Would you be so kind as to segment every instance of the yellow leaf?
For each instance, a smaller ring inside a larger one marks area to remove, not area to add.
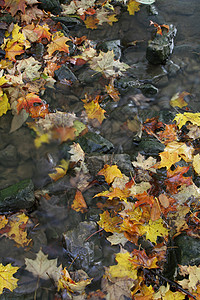
[[[101,108],[98,102],[98,99],[96,99],[88,103],[83,104],[86,111],[86,113],[89,119],[97,119],[101,125],[102,122],[104,118],[105,119],[104,113],[106,112],[105,110]]]
[[[27,233],[25,230],[25,226],[26,226],[29,219],[24,213],[19,213],[12,215],[8,218],[9,220],[9,222],[10,230],[4,234],[9,238],[13,240],[19,245],[23,247],[28,246],[29,242],[30,244],[31,239],[27,239]]]
[[[130,0],[128,3],[127,9],[128,9],[130,15],[134,15],[135,13],[136,12],[140,10],[140,3],[136,2],[138,1]]]
[[[183,91],[185,92],[180,93],[176,93],[171,99],[170,101],[170,105],[173,107],[177,107],[182,108],[182,107],[187,106],[187,102],[185,100],[184,102],[184,97],[190,94],[190,93]]]
[[[7,224],[8,223],[8,219],[4,216],[0,216],[0,229],[4,228]]]
[[[93,29],[97,29],[97,25],[99,22],[99,20],[98,19],[93,17],[94,16],[88,16],[86,20],[84,22],[86,26],[86,28]]]
[[[173,121],[176,121],[177,125],[179,129],[188,122],[192,123],[194,125],[200,126],[200,113],[192,113],[186,112],[183,114],[177,114]]]
[[[70,39],[64,36],[64,34],[62,32],[58,31],[52,37],[52,42],[47,46],[48,50],[49,56],[53,56],[52,55],[56,50],[61,51],[65,51],[63,52],[69,53],[69,46],[65,44],[68,41],[70,41]]]
[[[71,206],[72,209],[78,212],[79,212],[79,211],[83,213],[87,211],[87,205],[81,192],[82,191],[77,190],[75,196],[75,197]]]
[[[124,252],[126,253],[117,253],[116,256],[116,260],[118,264],[110,267],[109,270],[110,275],[113,277],[126,277],[134,279],[137,279],[137,273],[136,266],[133,265],[130,261],[131,257],[129,252]]]
[[[6,114],[7,111],[11,109],[10,106],[9,102],[8,101],[7,95],[4,93],[5,94],[1,95],[0,100],[0,116],[3,116],[1,115]]]
[[[7,81],[8,83],[8,80],[4,77],[6,76],[2,76],[0,79],[0,86],[4,85]],[[1,67],[2,69],[2,66]]]
[[[39,148],[42,144],[43,143],[49,143],[50,141],[50,137],[48,133],[44,134],[43,134],[37,137],[36,137],[34,141],[36,148]]]
[[[193,167],[196,172],[196,173],[200,174],[200,154],[198,154],[194,156],[193,161]]]
[[[146,234],[146,239],[148,239],[152,242],[156,243],[158,235],[159,236],[164,236],[164,237],[168,235],[168,231],[163,225],[163,220],[161,218],[153,222],[151,219],[147,225],[140,225],[139,229],[141,234]]]
[[[17,283],[18,279],[13,277],[13,274],[15,274],[19,268],[20,267],[12,267],[11,264],[4,266],[1,263],[0,265],[0,294],[2,294],[4,288],[6,288],[12,291],[17,287]]]
[[[47,174],[51,177],[52,180],[56,181],[61,178],[64,177],[64,176],[66,173],[68,169],[69,163],[69,161],[66,161],[64,158],[63,160],[62,158],[61,163],[58,167],[55,168],[56,173]]]
[[[113,180],[117,177],[123,178],[123,175],[120,170],[119,170],[117,165],[113,165],[111,166],[106,164],[103,169],[98,172],[98,175],[103,175],[105,177],[105,181],[109,184],[113,182]]]
[[[103,228],[106,232],[116,232],[120,233],[121,231],[120,227],[119,226],[122,221],[123,220],[119,217],[118,216],[110,217],[110,215],[108,211],[104,211],[104,213],[102,214],[100,214],[100,221],[97,222],[99,226]]]

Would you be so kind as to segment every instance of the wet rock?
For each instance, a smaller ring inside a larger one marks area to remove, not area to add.
[[[96,155],[86,157],[86,163],[88,168],[91,175],[96,176],[97,173],[102,169],[105,164],[115,164],[118,166],[122,173],[123,173],[128,176],[130,175],[130,172],[132,172],[133,174],[134,170],[132,164],[130,160],[130,156],[127,154],[108,154],[104,155],[100,155],[96,156]]]
[[[70,29],[75,26],[77,25],[81,25],[82,24],[80,20],[76,18],[67,16],[55,16],[57,17],[52,17],[53,20],[57,22],[63,23],[65,25]]]
[[[92,132],[88,132],[83,136],[77,139],[77,143],[78,142],[85,153],[92,153],[96,152],[107,153],[113,149],[114,147],[112,143],[104,138],[102,136]]]
[[[134,149],[133,155],[135,152],[135,154],[139,153],[143,155],[157,156],[160,152],[163,152],[165,147],[163,143],[162,145],[157,139],[149,137],[145,137],[147,138],[143,138],[139,143],[134,143],[133,149]]]
[[[171,60],[167,62],[165,66],[166,69],[169,76],[173,77],[176,76],[177,72],[181,69],[180,66],[175,63]]]
[[[39,61],[43,59],[44,53],[44,45],[41,43],[37,43],[35,46],[35,51],[34,55],[37,61],[38,59]]]
[[[181,234],[181,235],[175,238],[174,241],[175,247],[178,247],[176,253],[177,251],[177,259],[179,264],[184,265],[199,265],[200,263],[200,251],[199,253],[200,247],[200,240],[196,238],[191,237],[184,234]]]
[[[15,166],[18,164],[17,157],[17,152],[16,148],[12,145],[8,145],[8,146],[1,150],[0,153],[0,164],[6,167],[10,167]]]
[[[84,70],[78,75],[78,79],[81,83],[86,84],[93,84],[94,82],[99,80],[101,76],[101,73],[99,72],[97,72],[91,69],[87,69],[87,71],[84,67]]]
[[[27,179],[1,190],[0,191],[0,211],[2,212],[13,211],[17,211],[21,209],[29,209],[34,206],[35,201],[34,190],[34,186],[32,180]]]
[[[75,259],[74,263],[76,269],[82,269],[87,272],[92,264],[93,264],[95,260],[99,260],[102,256],[101,247],[100,248],[100,243],[97,237],[93,237],[87,240],[86,240],[90,235],[96,231],[97,231],[98,227],[96,223],[91,221],[90,222],[84,221],[86,222],[81,222],[77,227],[69,231],[68,231],[63,235],[65,244],[66,252],[67,250],[69,256],[73,259]]]
[[[115,59],[120,59],[121,57],[121,44],[120,40],[113,40],[111,41],[103,41],[98,43],[96,49],[99,50],[100,50],[104,52],[112,51],[113,50],[115,57]]]
[[[164,64],[172,52],[174,47],[174,38],[176,35],[177,30],[175,26],[171,23],[169,26],[169,32],[166,31],[168,30],[163,30],[163,35],[156,34],[155,38],[154,39],[149,41],[146,53],[146,57],[149,62],[153,64]]]
[[[40,3],[39,6],[41,8],[45,10],[46,11],[52,12],[52,13],[56,15],[60,13],[61,12],[61,8],[60,4],[58,0],[42,0],[38,3]]]
[[[59,81],[69,80],[73,82],[77,81],[77,79],[75,75],[73,73],[67,66],[63,65],[62,64],[61,68],[60,68],[54,72],[55,76],[55,79]]]

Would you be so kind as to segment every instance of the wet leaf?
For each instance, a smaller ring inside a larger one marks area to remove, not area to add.
[[[99,121],[100,125],[105,118],[105,116],[104,115],[106,111],[100,107],[99,102],[99,98],[98,95],[95,99],[89,102],[87,98],[82,100],[84,103],[84,107],[87,115],[89,119],[97,119]]]
[[[99,226],[105,230],[106,232],[110,232],[114,233],[115,232],[120,233],[121,231],[120,226],[119,226],[122,221],[123,220],[119,217],[118,216],[110,217],[110,215],[108,211],[104,211],[104,213],[102,214],[100,214],[100,220],[97,222]]]
[[[81,192],[82,191],[77,190],[75,196],[75,197],[71,206],[72,209],[78,212],[80,211],[81,213],[85,213],[87,210],[87,205]]]
[[[79,143],[72,143],[74,144],[70,146],[70,150],[69,152],[71,155],[70,161],[78,163],[76,162],[80,161],[84,161],[85,157],[85,154],[81,147]]]
[[[157,264],[158,260],[157,257],[148,257],[144,249],[142,251],[140,250],[135,249],[131,252],[131,256],[130,261],[135,267],[136,268],[148,268],[146,269],[158,268],[159,266]]]
[[[23,11],[21,12],[25,13],[26,3],[26,1],[24,0],[4,0],[5,2],[5,7],[10,9],[9,10],[9,11],[13,17],[17,12],[18,10]]]
[[[52,180],[56,181],[61,178],[64,177],[67,172],[69,164],[69,161],[66,161],[64,158],[63,160],[62,158],[61,163],[58,167],[55,168],[56,173],[47,174],[51,177]]]
[[[161,218],[158,220],[154,221],[150,220],[148,224],[140,226],[140,233],[146,235],[146,239],[148,239],[152,242],[156,244],[157,238],[158,236],[162,236],[164,237],[168,236],[168,229],[165,228],[163,224],[163,220]]]
[[[186,112],[183,114],[177,114],[175,118],[174,117],[174,122],[175,120],[179,129],[188,122],[192,123],[194,125],[200,126],[200,113],[192,113]]]
[[[110,82],[108,86],[105,86],[106,90],[109,95],[115,102],[119,101],[120,97],[119,96],[119,91],[116,89],[115,89],[113,84],[111,83]]]
[[[100,21],[96,18],[92,16],[88,16],[84,22],[86,26],[86,28],[93,29],[97,29],[97,25],[99,22]]]
[[[200,154],[198,154],[194,156],[193,159],[193,167],[196,173],[199,174],[200,174]]]
[[[168,283],[167,284],[166,288],[165,286],[160,286],[159,290],[158,291],[153,297],[153,299],[158,300],[162,299],[165,300],[181,300],[185,299],[185,295],[178,291],[179,292],[173,292],[169,290],[170,287]]]
[[[8,289],[12,292],[16,287],[17,289],[17,283],[18,279],[13,277],[14,274],[18,271],[19,267],[14,267],[10,265],[12,264],[8,264],[5,266],[2,264],[0,264],[0,294],[2,294],[4,288]]]
[[[130,15],[134,15],[135,13],[136,12],[140,10],[140,3],[134,0],[130,0],[128,3],[127,9],[128,9]]]
[[[39,96],[33,93],[28,93],[25,97],[21,97],[16,101],[18,101],[17,106],[17,108],[18,114],[21,109],[25,109],[28,113],[30,112],[30,108],[36,103],[43,103]]]
[[[42,39],[45,38],[49,41],[51,40],[51,33],[49,31],[50,29],[48,25],[46,24],[42,25],[44,26],[36,25],[36,26],[33,31],[37,34],[38,38],[38,40],[40,43]]]
[[[7,95],[0,89],[0,115],[1,117],[4,113],[5,115],[7,111],[11,109],[10,105],[8,101]]]
[[[52,36],[52,40],[50,44],[48,44],[47,49],[48,52],[50,57],[51,57],[54,52],[58,50],[58,51],[62,51],[68,53],[69,53],[69,46],[67,45],[66,44],[67,41],[70,41],[70,39],[64,36],[64,34],[62,32],[58,31]]]
[[[61,270],[62,270],[61,266],[57,267],[57,259],[58,258],[49,260],[47,257],[49,256],[47,255],[46,255],[40,250],[36,255],[36,259],[32,260],[32,259],[25,258],[26,270],[32,273],[33,273],[33,275],[42,279],[48,280],[50,278],[54,279],[54,280],[56,283],[61,275]]]
[[[154,169],[153,167],[156,163],[156,159],[152,158],[154,157],[149,157],[146,159],[145,160],[145,156],[144,156],[139,153],[138,152],[137,160],[136,162],[132,162],[133,166],[139,168],[146,170],[148,170],[154,173],[156,173],[155,167]]]
[[[185,92],[180,93],[176,93],[171,99],[170,101],[170,105],[173,107],[177,107],[181,108],[185,106],[187,106],[187,102],[184,99],[184,97],[190,94],[190,93],[183,91]]]
[[[181,266],[179,265],[180,270],[180,274],[184,276],[189,275],[189,277],[188,279],[184,279],[178,282],[184,289],[188,289],[191,292],[195,289],[200,280],[200,267],[194,266]]]
[[[106,164],[103,169],[98,172],[98,175],[103,175],[105,177],[105,181],[109,184],[112,183],[115,178],[118,177],[122,178],[123,176],[123,175],[120,170],[119,170],[117,165],[113,165],[111,166]]]

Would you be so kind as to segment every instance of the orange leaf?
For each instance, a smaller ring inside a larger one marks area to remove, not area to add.
[[[55,139],[59,139],[61,143],[66,141],[69,140],[74,140],[76,136],[76,128],[72,127],[58,127],[53,129],[53,138]]]
[[[111,83],[107,86],[105,86],[106,90],[109,95],[115,102],[119,101],[119,99],[120,99],[118,90],[113,87],[115,86]]]
[[[149,194],[146,193],[148,192],[142,192],[144,193],[135,195],[135,199],[136,197],[139,201],[138,200],[135,204],[135,207],[142,206],[140,205],[145,205],[150,204],[148,205],[152,206],[154,202],[154,197],[149,195]]]
[[[173,171],[169,170],[167,171],[167,175],[168,179],[165,180],[166,188],[170,193],[175,194],[178,192],[177,188],[182,185],[186,185],[188,186],[192,184],[192,180],[191,177],[186,177],[182,175],[184,174],[188,171],[190,167],[183,167],[177,166],[177,168]]]
[[[162,25],[158,25],[157,23],[150,20],[150,26],[153,25],[154,25],[154,28],[155,26],[157,30],[157,34],[163,35],[162,34],[162,28],[164,28],[168,31],[167,32],[169,31],[169,26],[164,24]]]
[[[86,28],[92,29],[96,29],[97,27],[97,25],[99,22],[100,21],[92,16],[87,16],[87,18],[88,19],[84,20],[84,22],[86,26]]]
[[[151,220],[154,221],[158,220],[159,219],[161,214],[161,210],[159,205],[158,200],[155,199],[155,200],[152,206],[151,211]]]
[[[87,205],[81,192],[82,191],[77,190],[75,196],[75,197],[71,206],[72,209],[78,212],[80,211],[81,213],[85,213],[87,210]]]
[[[143,248],[142,252],[141,250],[134,249],[131,254],[132,258],[130,258],[130,262],[137,268],[141,268],[141,267],[149,269],[154,268],[158,268],[158,265],[156,264],[158,260],[157,257],[155,257],[149,258],[146,254],[145,250]]]
[[[18,101],[17,106],[17,108],[18,114],[21,109],[25,109],[28,113],[30,112],[30,108],[34,106],[34,103],[39,103],[43,104],[42,100],[39,97],[39,96],[33,93],[31,93],[27,94],[25,97],[21,97],[16,101]]]
[[[33,30],[38,36],[38,40],[40,43],[42,39],[45,38],[49,41],[50,41],[51,37],[51,33],[49,31],[49,26],[46,24],[42,25],[44,26],[36,25],[36,26],[34,30]]]
[[[102,175],[105,176],[105,180],[108,184],[112,183],[115,177],[119,177],[122,178],[123,176],[121,172],[118,168],[117,165],[113,165],[111,166],[106,164],[103,169],[98,172],[98,175]]]
[[[163,141],[165,145],[176,140],[177,140],[177,131],[176,127],[177,128],[175,124],[170,124],[168,125],[166,124],[165,130],[158,133],[159,138]]]
[[[31,117],[34,118],[44,118],[49,112],[48,106],[50,105],[46,104],[41,104],[43,105],[34,106],[30,107],[29,112]]]
[[[9,8],[9,11],[13,17],[17,12],[19,10],[21,10],[25,15],[26,1],[24,0],[5,0],[5,7],[6,9]]]
[[[69,53],[69,46],[65,44],[68,41],[70,41],[70,39],[64,36],[64,34],[62,32],[58,31],[52,37],[52,42],[47,46],[48,50],[49,56],[52,56],[53,53],[58,50],[58,51],[62,51],[68,53]]]
[[[9,43],[8,42],[6,47],[5,49],[6,53],[5,58],[9,58],[8,59],[15,62],[16,61],[15,57],[16,55],[20,55],[25,52],[23,48],[24,48],[23,45],[19,44],[17,43],[19,42],[13,41]]]

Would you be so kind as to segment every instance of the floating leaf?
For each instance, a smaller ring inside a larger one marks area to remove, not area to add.
[[[12,292],[16,287],[17,289],[17,283],[18,279],[13,277],[13,274],[15,274],[19,268],[20,267],[15,267],[11,266],[11,264],[4,266],[1,263],[0,265],[0,294],[4,293],[3,292],[3,289],[6,288],[10,290]]]

